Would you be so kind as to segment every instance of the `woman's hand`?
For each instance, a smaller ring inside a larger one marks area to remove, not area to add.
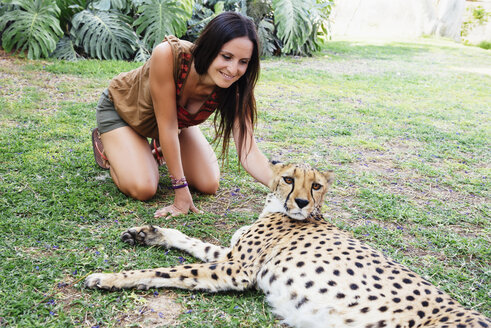
[[[201,211],[195,207],[190,193],[188,188],[184,188],[180,189],[177,189],[175,195],[174,204],[170,205],[156,211],[154,215],[155,218],[162,217],[173,217],[178,216],[184,214],[188,214],[190,211],[194,213],[201,213]]]

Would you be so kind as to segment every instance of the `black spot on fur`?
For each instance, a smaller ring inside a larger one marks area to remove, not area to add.
[[[171,276],[167,273],[163,273],[158,271],[156,271],[155,275],[158,277],[163,277],[161,278],[169,279],[170,277]]]
[[[296,305],[296,307],[297,309],[301,307],[301,306],[305,304],[309,301],[307,297],[303,297]]]

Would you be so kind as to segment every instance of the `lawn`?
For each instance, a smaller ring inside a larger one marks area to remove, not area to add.
[[[259,146],[270,159],[310,163],[320,169],[334,169],[336,179],[324,208],[326,219],[414,270],[470,308],[491,316],[490,188],[491,52],[475,47],[465,47],[451,42],[423,39],[416,42],[384,43],[380,42],[332,41],[312,58],[283,57],[263,60],[261,75],[256,92],[259,114],[256,136]],[[235,151],[231,151],[222,172],[221,186],[216,196],[194,194],[195,204],[205,213],[166,220],[153,218],[154,210],[173,202],[165,167],[161,168],[161,187],[156,197],[146,203],[129,199],[117,190],[106,171],[100,170],[93,160],[90,132],[95,125],[95,106],[102,91],[116,73],[138,67],[137,63],[86,60],[73,63],[58,61],[32,61],[6,56],[3,52],[0,56],[0,320],[0,327],[145,327],[172,325],[187,327],[281,327],[280,321],[271,314],[262,294],[254,290],[241,293],[209,294],[177,290],[104,292],[83,289],[83,278],[90,273],[173,265],[194,262],[188,254],[156,248],[132,247],[119,241],[119,235],[126,228],[150,223],[179,229],[186,233],[214,243],[227,243],[236,228],[252,222],[261,209],[267,190],[238,168]],[[209,140],[213,139],[213,127],[206,122],[202,128]]]

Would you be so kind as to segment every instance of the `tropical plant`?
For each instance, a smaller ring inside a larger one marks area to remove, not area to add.
[[[55,49],[51,55],[53,57],[64,60],[70,61],[74,61],[80,58],[82,58],[77,52],[76,47],[72,39],[68,36],[63,36],[58,42]]]
[[[86,57],[105,59],[119,59],[143,61],[148,58],[153,48],[164,39],[165,35],[171,34],[192,41],[196,39],[204,26],[214,17],[222,11],[230,10],[239,12],[250,17],[256,25],[261,46],[261,55],[284,54],[307,55],[319,49],[319,44],[327,34],[327,22],[333,0],[153,0],[3,0],[0,4],[0,32],[3,48],[8,51],[15,50],[20,52],[27,50],[28,59],[46,57],[51,54],[57,58],[68,60]]]
[[[90,57],[102,59],[129,59],[134,55],[136,48],[137,37],[130,24],[131,21],[129,17],[117,12],[91,9],[85,10],[78,13],[73,17],[72,22],[73,26],[70,33],[75,36],[75,46],[82,47]]]
[[[309,19],[310,10],[315,4],[315,0],[305,0],[301,1],[291,0],[273,0],[273,6],[275,10],[274,22],[277,28],[278,37],[283,41],[283,51],[287,53],[300,54],[302,53],[302,48],[312,34],[312,25]]]
[[[275,36],[274,31],[275,29],[274,24],[271,19],[267,18],[263,18],[257,26],[257,30],[259,39],[261,46],[260,56],[273,55],[277,51],[278,51],[280,47],[278,38]]]
[[[194,4],[192,17],[189,19],[188,24],[186,35],[186,39],[190,41],[195,41],[198,37],[200,32],[208,22],[220,13],[224,11],[224,5],[225,5],[223,1],[216,2],[213,7],[213,10],[200,1],[198,1]]]
[[[8,52],[15,50],[21,52],[27,50],[27,57],[30,59],[44,57],[48,57],[51,52],[56,48],[56,43],[63,33],[60,27],[58,18],[60,11],[57,5],[51,0],[4,0],[5,4],[13,5],[13,10],[9,10],[3,13],[0,22],[0,31],[3,31],[2,36],[2,46]]]
[[[191,18],[192,12],[192,6],[184,6],[173,1],[165,0],[147,0],[139,7],[138,12],[139,16],[133,25],[137,27],[136,32],[138,35],[143,34],[143,42],[147,47],[148,49],[152,49],[163,40],[165,36],[170,34],[173,35],[181,36],[186,33],[187,27],[187,21]],[[189,3],[192,1],[186,1]]]

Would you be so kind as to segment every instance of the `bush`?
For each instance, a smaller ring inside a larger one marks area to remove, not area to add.
[[[220,1],[210,0],[55,0],[4,0],[0,6],[0,32],[2,36],[2,46],[7,52],[14,51],[20,53],[27,51],[27,57],[31,59],[44,58],[51,56],[61,59],[74,60],[81,58],[117,59],[145,61],[153,49],[166,35],[171,34],[193,41],[207,22],[224,10],[238,11],[250,17],[255,22],[262,47],[261,55],[283,54],[310,55],[319,48],[319,44],[328,32],[326,23],[332,6],[332,0],[226,0]]]
[[[478,46],[479,47],[487,50],[491,49],[491,42],[487,41],[483,41],[479,43]]]

